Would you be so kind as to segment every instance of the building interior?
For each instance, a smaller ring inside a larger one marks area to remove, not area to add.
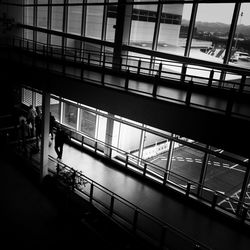
[[[6,239],[11,235],[21,249],[46,249],[84,247],[81,243],[81,236],[95,249],[227,249],[248,249],[250,241],[250,167],[249,163],[250,119],[250,1],[232,1],[193,0],[188,1],[138,0],[2,0],[0,4],[0,17],[1,99],[0,128],[1,150],[3,158],[2,192],[3,210],[3,234]],[[33,185],[43,188],[43,192],[54,201],[59,213],[72,212],[71,216],[66,216],[65,224],[54,221],[54,212],[44,205],[44,198]],[[57,128],[63,129],[67,136],[61,158],[55,153]],[[31,107],[40,111],[41,134],[37,136],[38,128],[27,118]],[[36,235],[27,245],[26,233]],[[13,169],[11,165],[23,165],[22,171]],[[51,114],[56,120],[51,133]],[[49,237],[54,229],[58,230],[53,240]],[[51,217],[51,228],[44,224]],[[68,234],[68,238],[58,240],[62,234]],[[27,128],[27,136],[21,129]],[[25,201],[20,199],[32,195]],[[40,242],[39,248],[33,244]],[[66,192],[66,198],[61,195]]]

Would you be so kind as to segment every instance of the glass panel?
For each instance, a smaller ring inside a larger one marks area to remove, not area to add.
[[[140,47],[142,47],[146,49],[152,49],[152,45],[156,18],[157,5],[135,5],[133,6],[132,15],[132,20],[130,36],[130,45]]]
[[[103,142],[105,142],[106,135],[107,119],[107,118],[102,116],[98,116],[98,122],[97,135],[97,139]]]
[[[250,3],[242,3],[241,5],[240,14],[239,14],[237,26],[234,39],[233,47],[232,51],[231,64],[244,68],[250,68],[250,36],[249,38],[250,30]]]
[[[22,91],[22,103],[28,106],[32,105],[33,96],[32,95],[32,91],[28,89],[23,88]]]
[[[172,172],[169,177],[169,181],[171,181],[184,188],[186,188],[189,181],[191,181],[195,182],[191,187],[191,191],[193,192],[197,191],[197,183],[199,182],[202,164],[204,156],[204,152],[188,147],[176,142],[173,142],[173,154],[171,159],[171,163],[170,170]]]
[[[87,6],[86,26],[86,31],[85,35],[89,37],[97,38],[101,38],[102,31],[103,13],[103,6]],[[100,0],[96,2],[104,2]],[[88,2],[92,2],[89,0],[88,0]]]
[[[106,40],[109,41],[113,42],[114,41],[115,33],[115,28],[117,17],[117,5],[108,5],[107,8],[108,8],[107,13],[107,19],[106,36]]]
[[[67,31],[70,33],[79,34],[81,34],[81,30],[82,16],[82,5],[77,5],[75,6],[69,6],[68,9],[68,27]],[[69,3],[82,3],[82,0],[70,0]]]
[[[94,138],[95,138],[96,120],[96,114],[81,109],[80,124],[80,131],[81,131]]]
[[[69,126],[75,128],[76,128],[77,122],[77,107],[73,105],[66,103],[64,103],[63,106],[63,123],[64,123]]]
[[[37,9],[37,26],[40,27],[47,28],[47,23],[48,11],[48,7],[46,6],[38,6]],[[42,1],[40,0],[39,3],[40,4],[48,4],[48,0],[42,0]]]
[[[62,31],[63,27],[63,6],[52,6],[52,29],[53,29],[57,30]],[[58,4],[63,3],[63,0],[52,0],[53,4]]]
[[[50,111],[57,121],[60,121],[60,102],[57,100],[53,98],[51,98],[50,101]]]
[[[190,56],[196,58],[208,61],[212,61],[220,63],[223,63],[223,58],[225,53],[225,49],[228,39],[228,34],[230,27],[234,6],[234,4],[218,4],[214,3],[212,4],[199,4],[198,7],[196,20],[194,34],[191,47]],[[223,9],[223,15],[221,14]]]
[[[37,106],[41,107],[42,105],[42,95],[39,93],[35,93],[35,106]]]
[[[160,22],[160,26],[158,42],[157,49],[159,51],[173,54],[184,55],[184,53],[188,31],[191,12],[192,5],[188,4],[164,4],[162,10]]]
[[[123,124],[121,123],[120,127],[118,143],[118,148],[124,151],[132,154],[139,151],[140,142],[141,134],[141,130],[128,125]]]

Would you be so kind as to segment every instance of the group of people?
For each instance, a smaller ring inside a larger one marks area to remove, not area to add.
[[[18,126],[19,132],[19,142],[22,142],[24,149],[25,147],[27,138],[36,138],[36,151],[39,152],[39,142],[41,138],[42,134],[42,113],[40,107],[37,106],[35,109],[31,104],[30,106],[27,115],[28,116],[23,115],[19,116],[19,122]],[[50,111],[50,116],[49,133],[51,140],[54,140],[54,137],[55,137],[55,142],[54,147],[56,152],[59,160],[62,158],[63,148],[64,143],[69,139],[66,133],[62,130],[61,126],[56,124],[56,121],[54,116],[53,116]],[[54,130],[56,127],[56,132],[54,136]],[[48,145],[51,146],[52,142]]]

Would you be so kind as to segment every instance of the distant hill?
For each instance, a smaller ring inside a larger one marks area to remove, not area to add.
[[[224,23],[216,22],[203,22],[197,21],[195,27],[196,27],[198,31],[215,32],[219,32],[224,33],[229,32],[230,25]],[[242,24],[237,27],[237,32],[238,32],[246,36],[250,37],[250,25],[247,26]],[[189,22],[187,20],[183,19],[182,21],[182,25],[186,26]]]

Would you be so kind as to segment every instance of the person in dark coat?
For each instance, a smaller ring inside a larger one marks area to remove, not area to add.
[[[58,157],[56,158],[60,160],[62,159],[63,147],[65,142],[69,139],[67,135],[62,129],[59,125],[58,127],[55,135],[55,145],[54,147]]]
[[[55,139],[54,138],[54,136],[53,131],[56,126],[56,122],[55,118],[51,113],[50,111],[50,125],[49,132],[51,136],[51,140]]]

